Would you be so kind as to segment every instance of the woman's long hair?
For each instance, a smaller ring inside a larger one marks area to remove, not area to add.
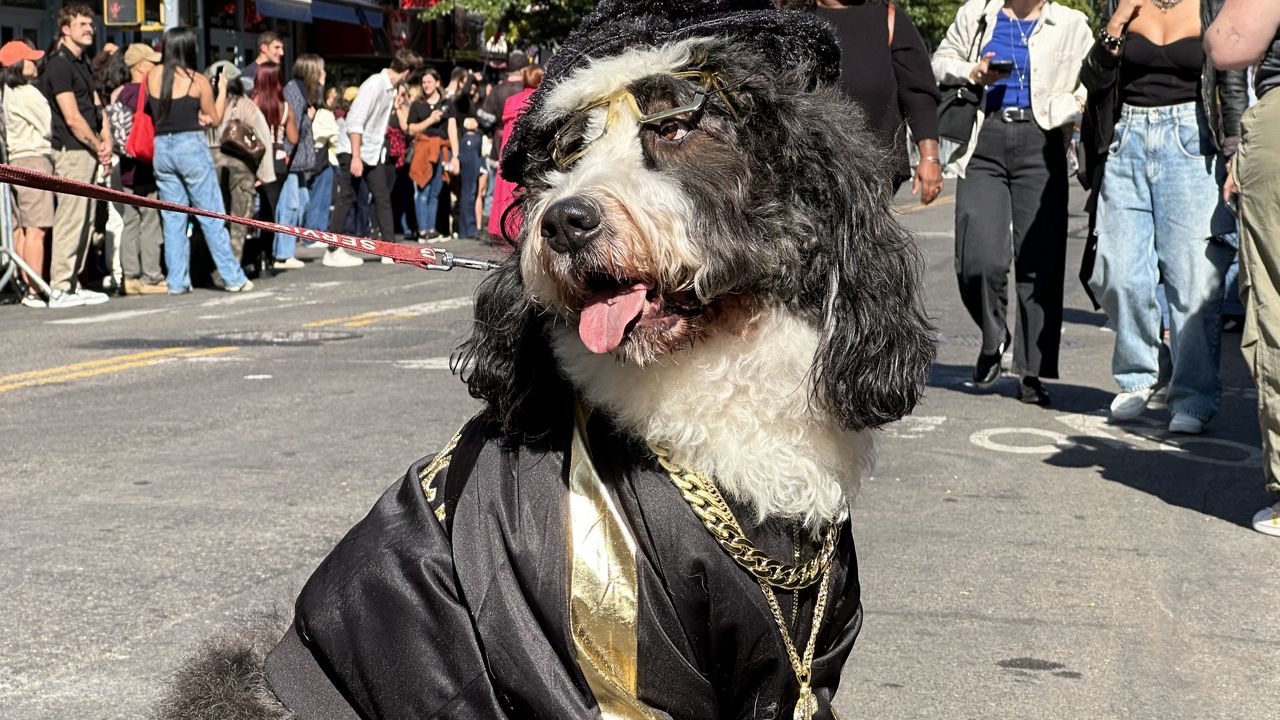
[[[283,77],[278,63],[267,62],[259,65],[254,77],[254,89],[252,98],[262,112],[273,132],[277,132],[283,120],[283,107],[285,103],[283,92]]]
[[[317,107],[323,103],[323,91],[322,78],[325,68],[325,61],[321,56],[310,53],[299,55],[293,67],[293,77],[302,83],[304,94],[308,105]]]
[[[162,73],[157,122],[167,117],[171,110],[174,78],[178,69],[184,70],[188,76],[193,78],[196,73],[198,39],[194,30],[186,25],[168,29],[163,36]]]

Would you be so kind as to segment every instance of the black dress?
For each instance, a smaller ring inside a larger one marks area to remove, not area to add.
[[[890,46],[887,3],[882,0],[849,0],[843,9],[817,8],[813,11],[832,25],[841,45],[841,74],[839,84],[846,94],[858,103],[867,115],[868,124],[886,146],[893,148],[895,182],[899,184],[910,175],[904,128],[909,127],[915,140],[938,139],[937,109],[940,98],[931,65],[930,56],[918,31],[903,8],[895,8],[893,38]]]
[[[275,695],[302,718],[598,718],[598,704],[631,702],[623,716],[694,720],[791,717],[799,688],[777,625],[756,580],[721,549],[648,450],[622,437],[599,417],[587,423],[587,456],[620,524],[632,538],[630,567],[613,566],[625,601],[613,607],[610,623],[618,624],[618,607],[630,608],[623,634],[593,648],[581,645],[580,630],[601,620],[579,605],[576,576],[584,559],[573,475],[578,467],[572,423],[540,446],[511,444],[480,419],[472,422],[444,454],[417,462],[319,566],[297,600],[293,627],[267,661],[267,677]],[[853,544],[847,521],[838,531],[827,603],[814,656],[812,688],[819,706],[815,718],[830,718],[830,702],[863,620]],[[794,528],[777,521],[746,528],[749,538],[772,557],[791,561]],[[792,641],[803,654],[819,583],[801,590]],[[630,701],[600,697],[600,678],[631,678]],[[781,613],[792,618],[792,592],[776,590]],[[751,517],[743,507],[732,506],[741,522]]]

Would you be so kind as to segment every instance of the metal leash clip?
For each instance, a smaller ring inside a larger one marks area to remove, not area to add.
[[[456,267],[479,270],[494,270],[501,266],[496,262],[456,256],[447,250],[435,248],[437,263],[425,266],[430,270],[449,271]]]

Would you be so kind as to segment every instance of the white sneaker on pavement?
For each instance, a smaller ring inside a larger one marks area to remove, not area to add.
[[[86,304],[82,296],[61,290],[53,290],[48,302],[47,307],[51,309],[60,309],[78,307],[82,306]]]
[[[1110,419],[1121,421],[1131,420],[1141,415],[1156,388],[1152,387],[1129,392],[1123,392],[1116,395],[1110,405]]]
[[[36,295],[24,294],[21,304],[26,307],[35,308],[48,308],[48,303],[42,298]]]
[[[84,288],[78,288],[74,294],[80,296],[83,300],[83,305],[94,305],[107,303],[110,297],[106,294]]]
[[[1185,413],[1175,413],[1170,422],[1168,428],[1169,432],[1173,433],[1197,435],[1203,433],[1205,425],[1204,421]]]
[[[364,264],[363,259],[349,252],[342,248],[326,252],[321,262],[324,267],[356,267]]]
[[[295,257],[291,257],[283,260],[276,260],[273,264],[273,269],[302,269],[306,267],[305,263]]]
[[[1280,537],[1280,502],[1257,512],[1254,516],[1252,522],[1253,529],[1258,532],[1268,535]]]
[[[251,280],[246,279],[242,285],[231,287],[230,286],[226,287],[226,292],[236,293],[253,292],[254,286]]]

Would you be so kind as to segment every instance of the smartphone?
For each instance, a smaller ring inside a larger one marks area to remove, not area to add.
[[[989,63],[989,69],[991,72],[1009,74],[1013,72],[1014,68],[1014,62],[1011,60],[991,60]]]

